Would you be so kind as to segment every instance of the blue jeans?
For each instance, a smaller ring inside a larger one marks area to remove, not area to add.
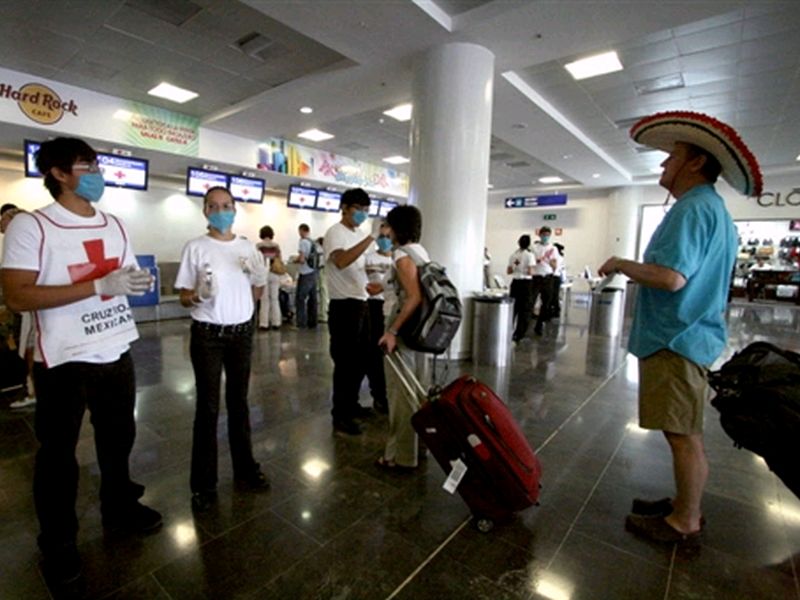
[[[79,474],[75,451],[85,410],[89,407],[94,433],[97,460],[101,475],[100,497],[103,514],[123,509],[143,496],[144,487],[131,481],[129,474],[129,457],[134,443],[136,428],[134,417],[135,395],[135,376],[133,362],[129,352],[125,352],[117,361],[104,364],[71,362],[48,368],[38,361],[33,369],[37,398],[34,426],[40,447],[36,455],[34,471],[34,501],[40,525],[39,546],[45,551],[67,544],[74,544],[78,529],[78,520],[75,511]]]
[[[299,275],[297,283],[296,296],[296,312],[297,318],[296,323],[297,327],[302,327],[314,328],[317,324],[317,271],[311,273]]]
[[[217,427],[221,389],[221,378],[223,367],[226,375],[225,398],[228,420],[228,433],[234,478],[245,479],[258,470],[259,466],[253,459],[248,405],[247,400],[251,361],[253,330],[252,321],[237,325],[234,330],[215,331],[205,324],[194,321],[191,328],[190,354],[196,380],[196,410],[194,424],[190,484],[192,492],[207,492],[216,489],[218,460],[217,453]]]

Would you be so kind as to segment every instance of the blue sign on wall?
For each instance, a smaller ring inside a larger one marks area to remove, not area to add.
[[[567,194],[552,194],[546,195],[527,197],[510,197],[505,199],[505,208],[527,208],[545,206],[567,205]]]

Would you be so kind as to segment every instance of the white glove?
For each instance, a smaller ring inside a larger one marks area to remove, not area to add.
[[[243,272],[249,275],[251,285],[257,287],[262,287],[266,284],[268,272],[263,258],[260,253],[253,253],[246,257],[240,257],[240,262]]]
[[[372,218],[372,224],[371,235],[374,239],[378,238],[381,232],[380,230],[384,220],[381,216],[377,216]]]
[[[197,296],[203,301],[211,299],[217,295],[218,289],[217,279],[214,274],[209,271],[199,275],[196,287]]]
[[[113,271],[101,278],[94,280],[94,289],[96,294],[103,296],[107,296],[130,295],[139,296],[143,295],[151,289],[155,280],[147,270],[141,270],[133,265],[129,266]]]

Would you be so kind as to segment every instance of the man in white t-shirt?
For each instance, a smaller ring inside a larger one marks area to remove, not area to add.
[[[542,336],[543,332],[543,323],[550,319],[550,306],[552,302],[552,276],[558,264],[558,251],[550,241],[552,231],[548,226],[540,227],[538,234],[540,239],[534,246],[533,251],[536,260],[533,270],[531,307],[535,307],[537,298],[541,299],[540,306],[534,330],[536,335]]]
[[[147,270],[139,270],[126,230],[117,218],[94,207],[103,194],[104,183],[93,148],[78,138],[58,138],[42,143],[36,158],[37,167],[44,177],[44,184],[56,201],[34,212],[18,214],[9,226],[4,239],[2,282],[7,306],[14,311],[34,311],[37,330],[33,372],[37,396],[35,432],[40,445],[35,459],[33,495],[40,526],[38,542],[43,555],[46,579],[56,588],[75,582],[81,575],[81,562],[76,547],[78,520],[75,510],[79,473],[75,452],[86,407],[90,410],[101,477],[100,495],[103,526],[108,530],[153,531],[161,525],[161,514],[139,503],[145,487],[130,480],[129,459],[136,433],[134,410],[136,396],[134,366],[129,350],[131,342],[139,337],[126,295],[142,295],[155,283]]]
[[[192,319],[190,345],[190,355],[196,381],[196,410],[194,423],[190,482],[193,509],[200,511],[208,510],[216,500],[217,472],[217,430],[222,372],[225,371],[225,398],[228,420],[228,435],[235,484],[246,490],[258,491],[269,488],[269,480],[253,457],[247,397],[250,377],[255,300],[260,298],[267,280],[267,270],[261,254],[246,238],[237,236],[232,231],[236,209],[233,197],[225,187],[212,187],[204,196],[203,213],[208,222],[208,233],[191,240],[184,247],[175,285],[180,291],[180,303],[191,310]]]
[[[512,277],[509,295],[514,299],[513,313],[516,323],[512,341],[518,342],[526,336],[533,306],[531,302],[532,294],[531,283],[533,266],[535,262],[534,254],[530,251],[531,239],[529,235],[525,234],[518,239],[518,248],[509,258],[506,273]]]
[[[363,189],[355,188],[343,192],[341,200],[342,220],[327,230],[323,245],[325,251],[327,284],[329,295],[328,325],[330,336],[330,353],[334,363],[332,413],[334,431],[350,435],[359,435],[361,430],[355,419],[369,411],[358,404],[360,385],[365,375],[369,352],[369,324],[366,287],[368,282],[365,266],[365,253],[375,244],[375,237],[361,232],[358,227],[367,220],[370,198]]]

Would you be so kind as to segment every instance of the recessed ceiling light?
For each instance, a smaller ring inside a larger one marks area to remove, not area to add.
[[[574,79],[579,80],[622,70],[623,68],[615,51],[605,53],[592,56],[566,64],[565,67],[570,73]]]
[[[198,94],[192,91],[181,88],[165,82],[160,83],[160,84],[148,91],[148,94],[166,99],[178,103],[185,103],[199,96]]]
[[[300,108],[299,111],[300,112],[304,114],[309,114],[313,113],[313,108],[308,106],[304,106]]]
[[[563,179],[557,176],[546,176],[538,178],[538,182],[541,183],[546,184],[559,183],[563,182]]]
[[[571,154],[564,154],[563,156],[562,154],[562,159],[567,160],[569,160],[573,158],[573,155]]]
[[[313,128],[298,134],[298,137],[310,140],[316,142],[324,141],[331,139],[335,136],[315,128]]]
[[[592,176],[592,178],[596,178],[595,179],[600,177],[600,174],[598,173],[593,173]]]
[[[381,159],[385,162],[396,165],[409,163],[409,159],[405,157],[398,155],[388,157]]]
[[[412,103],[406,103],[394,107],[394,108],[382,112],[384,114],[402,122],[410,120],[412,112]]]
[[[378,119],[379,124],[383,124],[385,123],[385,119],[382,117]]]

